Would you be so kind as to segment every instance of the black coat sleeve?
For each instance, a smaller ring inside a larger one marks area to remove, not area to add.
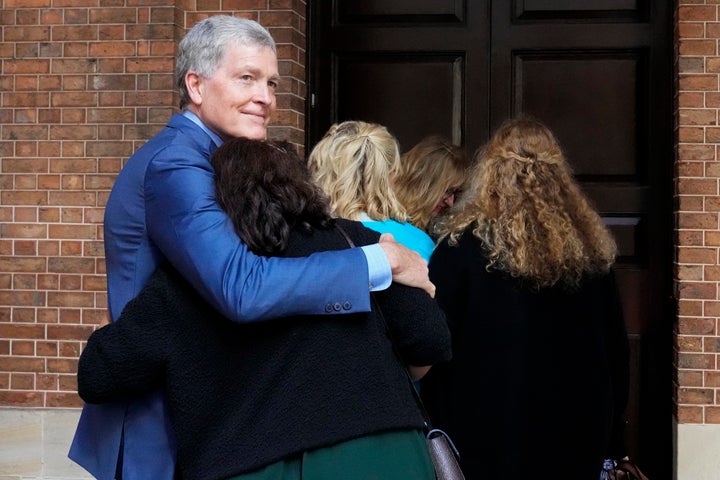
[[[433,298],[422,289],[407,286],[393,282],[386,290],[372,293],[377,303],[373,307],[374,313],[383,315],[388,328],[404,362],[408,365],[425,366],[451,359],[451,348],[450,333],[444,312]],[[357,222],[338,221],[349,234],[357,246],[378,242],[379,234],[366,228]]]
[[[127,304],[118,320],[97,330],[91,334],[79,359],[77,377],[79,395],[85,402],[92,403],[116,402],[150,392],[163,385],[166,352],[173,338],[169,326],[171,318],[171,308],[165,294],[167,290],[163,284],[168,280],[164,271],[158,269],[137,297]]]

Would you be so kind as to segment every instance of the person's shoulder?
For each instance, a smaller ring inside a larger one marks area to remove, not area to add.
[[[380,237],[380,233],[365,226],[362,222],[340,218],[336,219],[337,226],[345,230],[350,237],[357,246],[361,246],[373,244],[378,242]]]

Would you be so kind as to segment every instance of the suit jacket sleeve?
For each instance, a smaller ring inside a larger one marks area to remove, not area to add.
[[[212,170],[207,157],[186,145],[174,145],[162,150],[150,163],[145,176],[146,220],[150,236],[165,256],[211,304],[227,317],[237,321],[252,321],[301,314],[325,314],[327,303],[348,303],[353,307],[345,312],[369,311],[369,286],[365,256],[360,249],[319,253],[303,258],[266,258],[253,255],[235,234],[232,224],[215,200]]]

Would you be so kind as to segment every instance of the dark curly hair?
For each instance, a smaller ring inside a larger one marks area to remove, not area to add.
[[[289,142],[279,141],[252,140],[240,137],[227,141],[214,152],[210,160],[215,172],[215,185],[217,202],[226,212],[232,221],[238,235],[254,253],[271,256],[282,252],[287,248],[291,230],[295,228],[310,234],[312,227],[327,229],[335,224],[330,212],[328,199],[314,182],[304,160],[300,157]]]

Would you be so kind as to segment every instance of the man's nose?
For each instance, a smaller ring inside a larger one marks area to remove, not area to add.
[[[271,87],[267,85],[259,85],[256,90],[254,98],[255,98],[255,101],[261,102],[267,104],[271,104],[274,98],[274,93]]]

